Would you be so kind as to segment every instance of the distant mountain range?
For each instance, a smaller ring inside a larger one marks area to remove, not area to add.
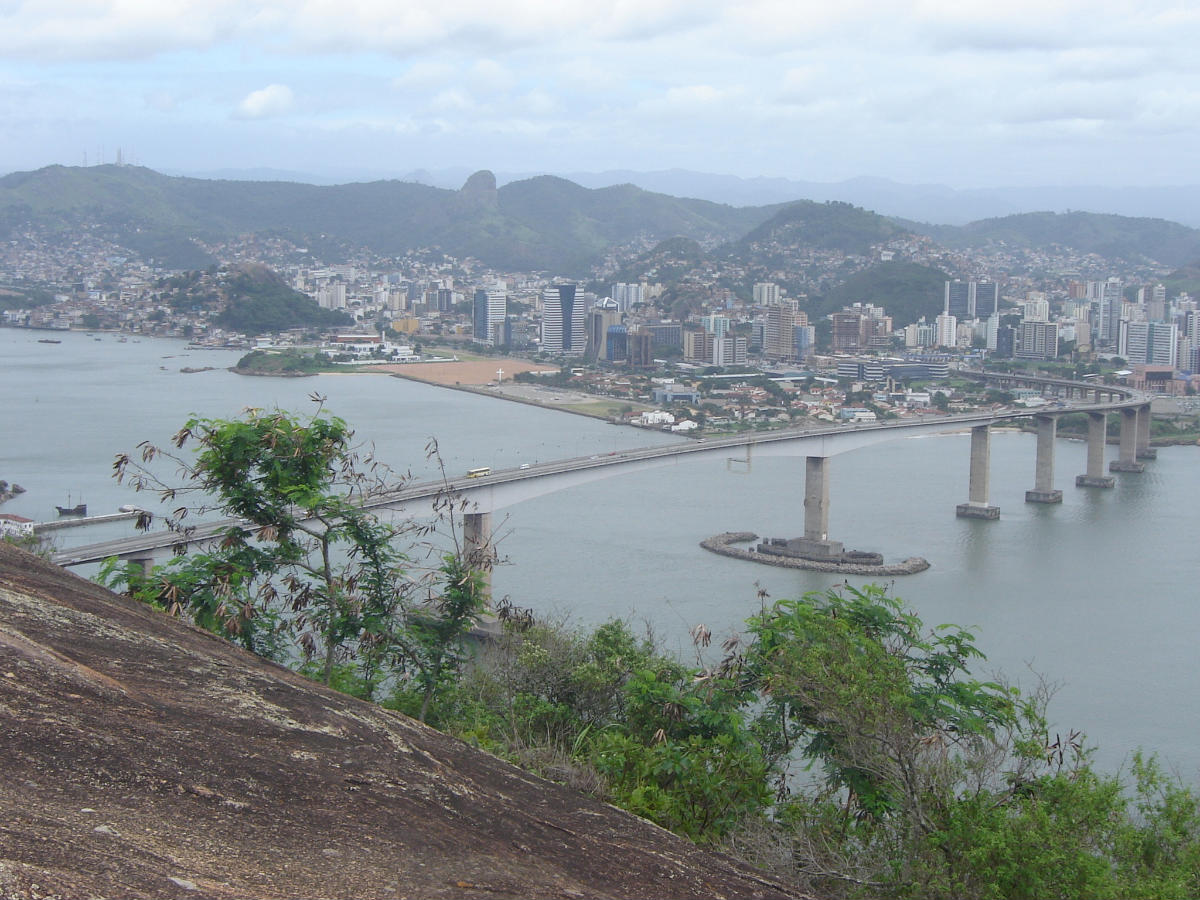
[[[875,177],[861,177],[835,182],[819,182],[776,177],[742,177],[677,169],[652,171],[610,170],[599,172],[495,172],[499,185],[525,180],[544,174],[553,174],[592,189],[628,183],[653,192],[737,206],[774,205],[798,200],[843,201],[883,215],[932,224],[962,225],[982,219],[1031,212],[1060,212],[1079,211],[1164,219],[1200,228],[1200,184],[1145,187],[1123,186],[1048,186],[959,189],[940,184],[908,184]],[[340,177],[264,168],[203,172],[179,173],[207,179],[290,181],[327,185],[353,181],[398,179],[446,189],[457,188],[471,175],[470,168],[419,169],[400,174],[347,172]]]
[[[395,257],[419,248],[436,248],[458,257],[472,256],[493,267],[584,278],[593,264],[620,249],[625,256],[669,238],[687,238],[729,260],[752,256],[761,261],[799,246],[861,254],[874,243],[920,231],[951,247],[999,242],[1026,247],[1057,245],[1113,258],[1148,259],[1179,268],[1200,261],[1200,231],[1169,220],[1077,212],[1024,214],[971,222],[967,226],[925,225],[861,209],[854,197],[819,198],[752,206],[678,197],[626,183],[594,188],[549,175],[502,184],[488,171],[473,173],[456,189],[398,180],[325,185],[276,180],[237,181],[169,176],[135,166],[53,167],[0,177],[0,237],[7,238],[27,227],[69,235],[83,226],[168,268],[201,268],[213,262],[201,245],[249,234],[287,238],[331,262],[360,247]],[[674,177],[677,190],[685,191],[691,173],[659,173],[665,186]],[[782,189],[776,180],[753,179],[742,183],[768,192]],[[928,191],[931,204],[942,189],[910,189]]]

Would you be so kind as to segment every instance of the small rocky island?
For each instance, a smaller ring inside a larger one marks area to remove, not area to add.
[[[11,499],[17,495],[24,493],[25,489],[18,484],[14,483],[11,484],[5,480],[0,479],[0,503]]]
[[[759,536],[752,532],[725,532],[711,537],[701,542],[700,546],[717,554],[767,565],[834,573],[873,576],[891,576],[913,574],[929,568],[931,563],[920,557],[911,557],[894,564],[885,564],[881,554],[861,551],[844,551],[839,543],[832,553],[827,546],[822,546],[820,554],[806,552],[806,548],[811,542],[801,538],[793,539],[772,538],[764,540],[748,550],[734,545],[756,542]],[[832,542],[817,542],[828,546]]]

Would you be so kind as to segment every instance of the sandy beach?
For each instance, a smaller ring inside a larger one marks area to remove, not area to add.
[[[513,375],[523,372],[558,372],[558,366],[535,363],[518,359],[486,359],[373,366],[371,370],[436,385],[488,395],[516,402],[545,407],[596,418],[611,419],[627,407],[639,411],[647,408],[644,404],[600,397],[583,392],[533,383],[518,383],[510,380]],[[497,370],[503,370],[502,379],[497,384]]]

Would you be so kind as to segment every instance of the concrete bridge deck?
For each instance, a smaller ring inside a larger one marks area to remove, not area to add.
[[[987,436],[992,425],[1027,419],[1039,423],[1037,485],[1026,497],[1032,502],[1056,502],[1051,484],[1054,424],[1062,414],[1084,413],[1103,424],[1108,413],[1120,410],[1132,426],[1122,428],[1122,469],[1114,462],[1114,471],[1141,471],[1135,461],[1137,439],[1143,430],[1148,445],[1149,399],[1125,388],[1001,373],[1011,383],[1036,383],[1050,390],[1074,389],[1084,396],[1106,396],[1104,401],[1076,403],[1053,408],[1006,409],[954,415],[938,415],[900,421],[747,433],[548,462],[492,472],[485,477],[464,477],[415,483],[371,498],[363,505],[382,514],[422,514],[436,499],[452,494],[466,502],[469,527],[475,528],[475,541],[490,539],[490,514],[519,502],[589,482],[637,471],[704,460],[751,460],[755,457],[806,457],[805,536],[812,541],[827,541],[829,483],[824,461],[832,456],[901,438],[968,430],[972,432],[971,500],[959,507],[959,514],[995,518],[999,511],[987,505]],[[181,546],[208,541],[238,520],[226,519],[199,525],[186,536],[164,530],[67,549],[51,556],[57,564],[69,566],[99,562],[111,556],[147,560]],[[1088,482],[1076,481],[1079,486],[1109,486],[1090,460]],[[1102,431],[1089,436],[1089,445],[1103,438]]]

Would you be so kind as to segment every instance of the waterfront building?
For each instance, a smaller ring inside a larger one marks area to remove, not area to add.
[[[475,341],[486,344],[504,344],[504,327],[507,311],[507,293],[500,289],[487,290],[482,288],[475,290],[473,304],[473,332]]]
[[[623,324],[613,324],[607,328],[603,359],[611,363],[626,361],[629,357],[628,327]]]
[[[606,342],[611,327],[621,322],[622,316],[617,300],[606,298],[598,301],[586,315],[586,336],[587,340],[586,353],[587,357],[592,360],[611,359]]]
[[[577,296],[577,284],[556,284],[542,291],[541,347],[543,351],[554,355],[581,356],[586,348],[586,330],[585,315],[582,298]]]
[[[648,369],[654,367],[653,346],[653,336],[642,328],[628,335],[628,356],[631,367],[638,369]]]

